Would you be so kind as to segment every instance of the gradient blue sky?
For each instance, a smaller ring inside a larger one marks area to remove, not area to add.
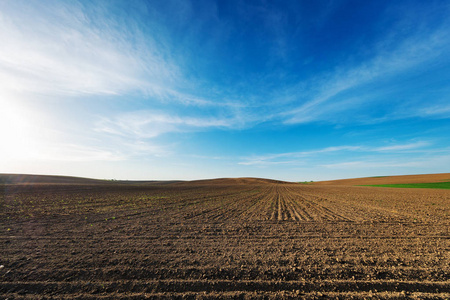
[[[188,179],[253,176],[296,181],[387,175],[450,172],[450,1],[187,1],[36,1],[5,0],[0,2],[0,172],[71,175],[98,178],[135,179]]]

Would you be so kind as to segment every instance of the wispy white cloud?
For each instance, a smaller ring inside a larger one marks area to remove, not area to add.
[[[34,159],[48,161],[78,162],[101,161],[119,161],[124,160],[128,157],[118,151],[112,151],[107,149],[103,149],[99,147],[94,147],[84,146],[73,144],[64,144],[59,143],[46,145],[39,151]]]
[[[244,165],[259,165],[282,164],[295,164],[302,163],[300,159],[312,156],[319,154],[335,152],[348,151],[356,151],[362,148],[358,146],[336,146],[334,147],[326,147],[326,148],[309,151],[293,152],[284,153],[272,154],[257,156],[253,156],[244,158],[239,164]]]
[[[281,165],[297,165],[302,164],[302,161],[298,160],[274,160],[262,158],[248,158],[248,159],[237,163],[240,165],[251,166],[262,166]]]
[[[308,151],[292,152],[246,157],[238,164],[245,165],[263,165],[286,164],[307,164],[309,159],[312,157],[321,157],[328,154],[334,154],[338,153],[341,155],[344,153],[356,153],[360,155],[364,153],[374,153],[378,152],[385,153],[404,153],[410,150],[423,148],[432,144],[424,141],[405,144],[398,144],[380,147],[358,146],[339,146],[329,147]]]
[[[153,28],[155,35],[145,31],[138,20],[117,17],[117,12],[112,13],[113,4],[104,2],[93,5],[85,5],[75,1],[66,2],[62,1],[8,1],[0,3],[0,35],[2,39],[0,46],[0,89],[6,89],[22,93],[53,95],[123,95],[138,92],[145,96],[150,96],[165,100],[176,101],[184,104],[207,105],[212,102],[186,92],[179,90],[190,83],[186,83],[181,71],[164,40],[155,39],[157,31],[163,31],[163,28]]]
[[[114,135],[126,137],[131,137],[137,139],[147,139],[154,138],[162,134],[172,132],[183,132],[195,130],[202,130],[212,128],[232,128],[237,123],[232,119],[227,119],[199,117],[182,117],[174,115],[169,115],[163,112],[151,111],[138,111],[136,112],[125,113],[117,116],[108,118],[104,117],[97,122],[95,129],[98,132],[102,132]]]
[[[231,101],[214,102],[189,92],[192,84],[182,73],[165,40],[157,38],[163,36],[164,28],[155,26],[150,29],[132,18],[120,16],[121,11],[113,11],[114,5],[111,1],[93,4],[74,1],[8,1],[0,3],[0,101],[4,114],[24,99],[33,99],[36,103],[49,95],[53,101],[62,102],[83,97],[108,95],[133,97],[137,94],[142,99],[156,99],[163,103],[173,103],[203,107],[216,106],[220,108],[240,109]],[[122,160],[138,155],[164,155],[171,151],[164,146],[145,140],[167,132],[198,128],[230,126],[229,121],[210,118],[175,117],[168,109],[163,112],[150,114],[145,110],[135,114],[125,114],[115,118],[106,110],[101,120],[95,124],[96,132],[87,134],[87,138],[76,132],[86,129],[81,125],[58,138],[52,137],[33,138],[29,132],[41,132],[58,131],[54,124],[50,125],[34,117],[22,122],[25,116],[24,111],[18,111],[3,120],[11,120],[18,125],[11,129],[6,126],[0,129],[1,135],[15,137],[0,152],[9,154],[9,159],[41,159],[74,161],[85,160]],[[70,117],[82,123],[91,116],[77,116],[75,111]],[[54,111],[52,107],[35,105],[48,115]],[[65,123],[64,118],[55,122]],[[121,136],[120,142],[113,136]]]
[[[443,155],[438,155],[430,157],[419,157],[400,159],[402,158],[390,159],[386,159],[374,158],[366,160],[345,161],[336,163],[324,164],[317,166],[332,169],[351,170],[360,169],[367,169],[370,174],[370,170],[377,169],[408,168],[415,168],[422,169],[422,172],[427,172],[429,168],[431,172],[447,172],[446,166],[450,164],[450,154],[445,154]]]
[[[159,144],[154,140],[162,135],[169,133],[177,133],[201,131],[222,128],[234,128],[238,122],[233,119],[206,117],[188,117],[184,116],[170,115],[160,111],[137,111],[117,115],[112,117],[101,117],[94,126],[94,131],[98,133],[102,139],[108,140],[109,144],[113,143],[119,149],[129,157],[150,156],[166,156],[174,152],[175,144]]]
[[[381,102],[385,101],[381,96],[381,99],[366,97],[364,88],[354,95],[350,93],[365,85],[416,69],[449,53],[450,42],[450,31],[448,27],[449,21],[447,20],[442,27],[431,32],[418,32],[414,35],[397,41],[398,37],[392,36],[389,42],[385,40],[379,42],[376,48],[374,58],[358,63],[349,63],[338,66],[331,72],[300,82],[284,91],[280,92],[281,100],[288,99],[293,103],[293,107],[287,112],[283,112],[279,114],[287,124],[305,123],[322,120],[334,123],[338,123],[343,120],[355,120],[359,114],[355,113],[351,116],[347,112],[364,111],[370,102]],[[415,113],[417,117],[419,110],[424,111],[423,117],[436,114],[446,107],[437,106],[426,113],[427,108],[417,107]],[[395,115],[399,116],[402,112],[391,112],[389,116],[395,119]],[[345,93],[351,94],[341,97]]]
[[[412,115],[417,116],[424,116],[438,118],[450,118],[450,106],[446,103],[442,103],[444,104],[435,105],[428,107],[422,108],[418,111],[412,114]],[[448,102],[449,100],[448,99],[444,102]]]
[[[388,152],[399,151],[416,149],[425,147],[430,145],[430,143],[428,142],[422,141],[418,141],[418,142],[406,144],[395,145],[380,147],[372,149],[372,151],[379,152]]]

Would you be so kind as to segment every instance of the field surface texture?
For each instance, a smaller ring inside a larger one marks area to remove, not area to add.
[[[379,185],[402,184],[414,184],[433,183],[450,182],[450,173],[441,173],[437,174],[414,175],[392,176],[381,176],[361,178],[346,179],[326,181],[316,182],[313,184],[318,185]]]
[[[437,182],[435,183],[422,183],[402,184],[394,184],[374,185],[366,185],[369,186],[388,187],[407,188],[424,188],[443,189],[450,189],[450,182]]]
[[[434,189],[400,189],[364,186],[296,184],[254,179],[229,179],[188,182],[143,182],[139,183],[56,180],[43,180],[30,182],[3,180],[0,197],[0,298],[19,299],[116,299],[120,298],[193,299],[330,299],[450,299],[450,191]]]

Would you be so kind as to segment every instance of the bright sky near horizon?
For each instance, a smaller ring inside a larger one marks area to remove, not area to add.
[[[226,177],[260,177],[294,181],[317,180],[371,176],[450,172],[450,1],[213,1],[209,0],[101,1],[4,0],[0,2],[0,173],[58,174],[98,178],[134,179],[192,179]]]

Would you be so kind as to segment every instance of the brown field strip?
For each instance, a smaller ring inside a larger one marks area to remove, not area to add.
[[[369,185],[392,184],[404,184],[423,183],[446,182],[450,182],[450,173],[439,173],[437,174],[428,174],[412,175],[390,176],[381,176],[361,178],[344,179],[314,182],[314,185],[352,185],[350,186],[359,185]]]
[[[302,185],[277,183],[246,179],[245,183],[219,180],[210,185],[206,182],[159,185],[72,185],[68,184],[2,185],[0,208],[0,298],[35,299],[53,298],[60,299],[78,298],[83,299],[151,298],[166,299],[178,298],[199,299],[227,298],[232,299],[252,298],[312,299],[331,298],[348,299],[450,299],[450,190],[417,190],[359,187]]]

